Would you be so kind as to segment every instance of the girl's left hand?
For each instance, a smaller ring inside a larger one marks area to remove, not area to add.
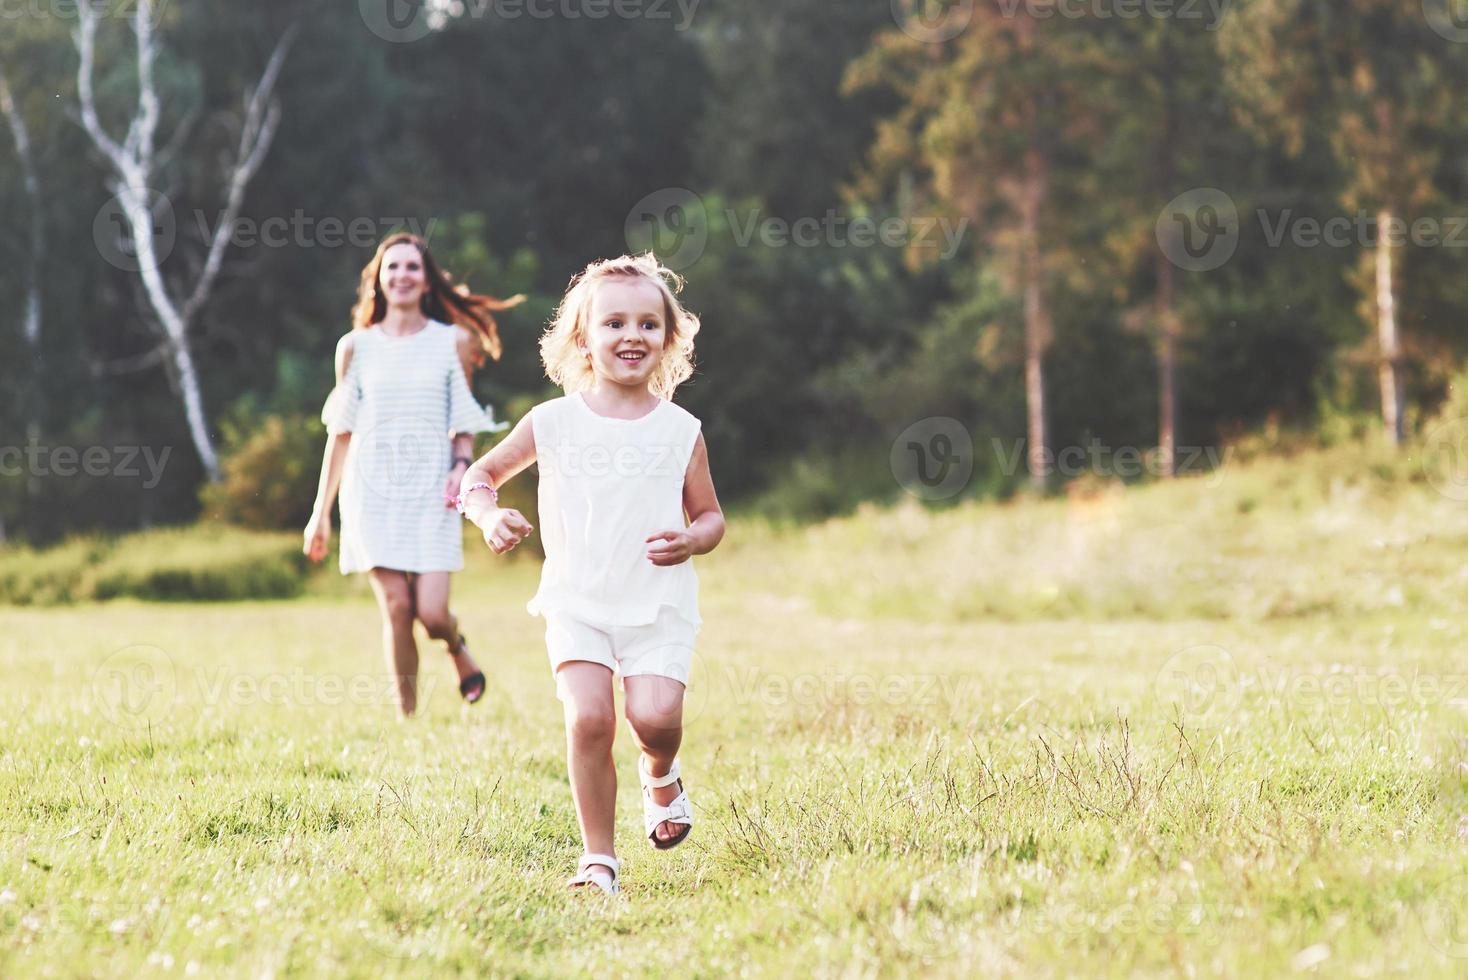
[[[654,565],[663,566],[672,566],[686,561],[693,556],[695,543],[692,535],[685,530],[668,530],[655,533],[646,539],[647,544],[657,541],[664,542],[648,549],[647,555]]]
[[[461,463],[451,469],[447,478],[443,493],[445,507],[449,509],[456,509],[456,503],[463,477],[469,467]]]

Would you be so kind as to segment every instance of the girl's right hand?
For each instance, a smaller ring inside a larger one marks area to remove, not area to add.
[[[311,562],[320,562],[325,558],[328,552],[331,530],[330,516],[314,512],[304,532],[303,552]]]
[[[527,536],[533,532],[533,528],[519,512],[513,509],[498,509],[488,516],[483,526],[483,536],[486,543],[496,554],[504,554],[511,550]]]

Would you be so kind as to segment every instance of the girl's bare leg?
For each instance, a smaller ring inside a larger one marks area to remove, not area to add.
[[[445,572],[420,573],[413,584],[415,613],[418,621],[422,623],[429,636],[446,643],[454,661],[461,683],[480,669],[465,646],[461,652],[458,648],[459,628],[458,620],[449,608],[451,573]]]
[[[414,597],[406,572],[374,567],[369,573],[369,578],[383,618],[383,642],[385,658],[389,669],[396,678],[399,710],[402,717],[410,717],[416,710],[418,655],[413,633],[414,613]]]
[[[650,775],[666,776],[676,758],[682,739],[682,718],[685,686],[677,680],[657,675],[634,675],[624,679],[626,718],[634,739],[647,759]],[[677,783],[651,790],[654,802],[665,806],[673,801],[681,791]],[[659,840],[670,840],[683,830],[682,826],[665,821],[654,830]]]
[[[585,853],[614,854],[614,820],[617,779],[611,752],[615,733],[615,718],[611,670],[602,665],[584,661],[568,661],[557,669],[563,693],[571,787]]]

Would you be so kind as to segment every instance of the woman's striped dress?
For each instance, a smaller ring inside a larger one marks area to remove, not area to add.
[[[321,416],[330,433],[352,433],[340,494],[341,525],[340,565],[343,575],[378,567],[410,572],[459,571],[463,566],[461,519],[453,507],[444,505],[443,492],[451,462],[451,434],[505,429],[476,402],[468,386],[457,351],[456,327],[431,320],[422,331],[402,337],[387,336],[378,325],[354,332],[354,352],[345,379],[331,392]]]

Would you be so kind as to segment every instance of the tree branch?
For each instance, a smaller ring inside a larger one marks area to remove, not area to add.
[[[272,143],[280,118],[280,106],[271,96],[288,53],[298,32],[298,26],[292,25],[279,39],[259,83],[247,98],[245,117],[242,125],[236,163],[230,178],[225,208],[215,228],[203,271],[183,309],[184,319],[190,320],[207,299],[222,267],[223,257],[231,239],[248,184],[260,167]]]
[[[78,90],[82,124],[91,139],[119,171],[123,170],[125,160],[123,148],[113,140],[103,127],[97,113],[93,83],[97,14],[87,2],[77,4],[79,25],[72,35],[79,55]]]

